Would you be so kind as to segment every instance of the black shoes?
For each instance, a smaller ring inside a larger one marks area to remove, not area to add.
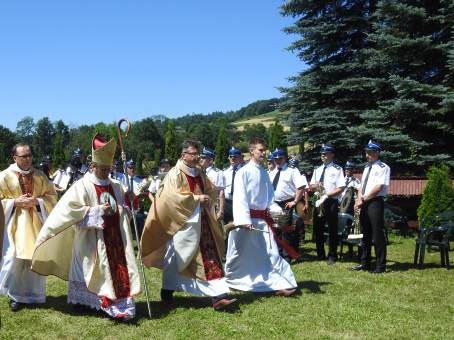
[[[371,269],[370,266],[361,264],[351,268],[351,270],[356,271],[370,271],[374,274],[379,274],[387,272],[385,267],[378,267],[371,271]]]
[[[335,264],[336,260],[336,258],[332,256],[329,256],[327,262],[328,265],[331,265]]]
[[[384,267],[377,267],[376,269],[371,272],[374,274],[381,274],[386,272],[386,268]]]
[[[15,312],[21,309],[22,308],[22,304],[16,301],[12,300],[10,300],[9,305],[11,311]]]
[[[173,301],[173,295],[174,291],[173,290],[161,289],[161,294],[160,292],[161,297],[161,301],[168,303],[172,303]]]
[[[368,271],[370,270],[370,266],[359,264],[361,265],[357,265],[351,268],[351,270],[356,271]]]

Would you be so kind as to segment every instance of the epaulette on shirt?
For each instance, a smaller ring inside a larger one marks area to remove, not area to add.
[[[222,171],[221,170],[215,167],[211,168],[216,172]]]
[[[333,167],[338,170],[339,170],[343,169],[338,165],[334,163],[333,162]]]
[[[385,168],[385,164],[380,161],[381,162],[376,163],[382,168]]]

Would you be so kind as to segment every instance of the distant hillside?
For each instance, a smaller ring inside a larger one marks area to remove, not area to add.
[[[221,112],[214,112],[207,114],[188,114],[174,119],[175,125],[183,129],[194,124],[194,122],[201,123],[214,123],[222,120],[227,123],[233,123],[239,121],[246,121],[249,119],[256,119],[256,116],[265,116],[274,121],[274,117],[278,111],[276,109],[282,101],[282,98],[271,98],[273,99],[259,100],[252,103],[235,111]],[[164,117],[162,116],[155,116],[151,118],[154,120],[162,121]]]
[[[289,114],[289,111],[284,111],[274,110],[264,114],[252,116],[245,119],[241,119],[237,121],[232,122],[232,125],[239,131],[243,131],[246,125],[259,124],[263,124],[268,129],[277,119],[284,127],[284,131],[288,131],[290,128],[285,121]]]

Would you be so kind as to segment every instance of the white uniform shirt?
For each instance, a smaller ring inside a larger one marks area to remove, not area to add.
[[[224,180],[225,184],[225,188],[224,192],[225,196],[225,199],[230,200],[234,199],[230,193],[231,189],[232,177],[233,172],[233,168],[231,165],[230,167],[224,170],[223,171]],[[238,172],[241,167],[240,163],[239,165],[236,166],[237,172]]]
[[[134,176],[132,179],[132,188],[135,195],[136,196],[138,196],[140,194],[141,184],[143,180],[143,179],[137,176]],[[126,175],[121,181],[121,183],[125,192],[129,191],[128,190],[128,185],[126,181]],[[129,182],[131,183],[131,179],[128,175]]]
[[[274,201],[274,189],[266,171],[261,165],[251,161],[250,161],[236,173],[235,178],[233,200],[233,209],[234,225],[242,225],[253,224],[250,215],[250,209],[263,210],[268,209]]]
[[[225,188],[225,180],[224,176],[223,171],[220,170],[212,166],[209,166],[205,171],[206,174],[209,179],[216,187],[216,188],[221,190]]]
[[[341,193],[339,198],[339,202],[342,200],[346,193],[348,188],[352,187],[353,188],[358,191],[361,187],[361,181],[356,178],[357,177],[351,176],[349,177],[345,177],[345,187],[343,191]],[[356,194],[355,192],[355,196],[356,198]]]
[[[372,166],[367,182],[363,196],[367,196],[376,185],[384,185],[380,191],[376,196],[384,197],[387,195],[390,182],[390,170],[389,166],[379,160],[378,160],[371,165],[367,164],[363,172],[361,183],[361,190],[364,185],[367,174],[370,166]]]
[[[283,164],[276,189],[274,195],[277,202],[285,201],[290,199],[294,199],[297,189],[307,186],[307,181],[305,176],[301,174],[296,168],[290,168],[287,164]],[[278,171],[278,166],[273,171],[269,172],[270,181],[272,183]]]
[[[345,181],[344,174],[342,169],[339,165],[332,163],[327,164],[324,176],[323,185],[325,189],[325,193],[329,193],[333,191],[338,188],[345,186]],[[315,169],[311,179],[310,184],[315,184],[320,181],[320,178],[323,172],[324,164],[323,164]]]

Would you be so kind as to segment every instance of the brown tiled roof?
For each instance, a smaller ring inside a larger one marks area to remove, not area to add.
[[[427,183],[427,178],[403,177],[396,178],[391,178],[390,182],[390,186],[388,191],[388,195],[395,196],[421,196],[424,188]],[[363,174],[354,174],[360,180]],[[454,178],[451,183],[454,190]]]

